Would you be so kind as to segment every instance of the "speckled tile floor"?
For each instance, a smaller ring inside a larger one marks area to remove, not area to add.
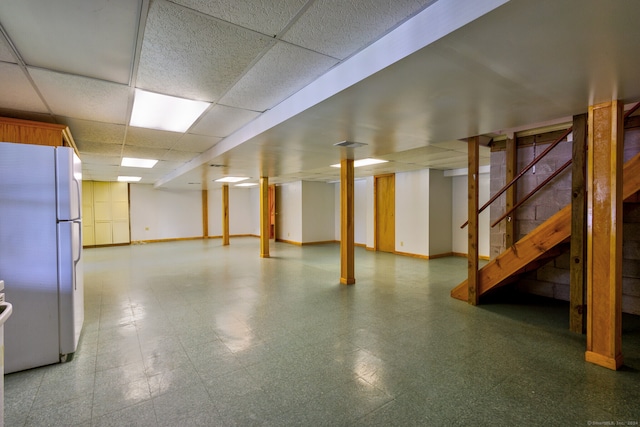
[[[491,301],[477,308],[450,298],[448,292],[466,276],[466,259],[458,258],[424,260],[356,249],[356,286],[339,285],[339,246],[334,244],[300,247],[278,243],[271,246],[272,259],[260,259],[258,238],[235,238],[227,248],[219,240],[187,241],[85,250],[86,319],[80,346],[72,362],[5,375],[5,426],[214,426],[219,425],[326,426],[497,425],[637,425],[640,420],[640,318],[625,315],[623,342],[626,367],[617,373],[583,362],[585,338],[568,332],[567,305],[540,299],[517,302],[515,297]]]

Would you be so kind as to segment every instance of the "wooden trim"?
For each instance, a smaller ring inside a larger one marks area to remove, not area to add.
[[[617,100],[589,107],[588,119],[587,208],[587,346],[585,357],[587,361],[612,369],[618,369],[622,364],[621,324],[622,320],[621,304],[622,296],[622,210],[623,194],[622,190],[623,122],[623,104]]]
[[[585,271],[586,249],[586,168],[587,128],[587,114],[573,116],[572,173],[572,205],[570,261],[570,311],[569,318],[570,324],[569,329],[573,332],[583,334],[586,330],[586,309],[585,302],[586,290]]]
[[[278,238],[277,241],[280,242],[294,245],[299,246],[309,246],[316,245],[329,244],[340,243],[339,241],[335,240],[322,241],[304,242],[300,242],[283,239]]]
[[[517,173],[517,141],[515,137],[506,139],[506,182],[511,182]],[[507,248],[512,246],[517,240],[515,233],[516,211],[508,216],[505,225],[505,242]],[[506,190],[505,197],[506,197],[505,212],[509,212],[514,207],[517,202],[517,182]]]
[[[223,245],[229,245],[229,188],[228,184],[223,184],[222,189],[222,221],[223,241]]]
[[[207,237],[209,233],[209,229],[208,225],[209,221],[208,214],[208,190],[202,190],[202,217],[203,233],[203,237]]]
[[[479,137],[468,138],[468,259],[468,281],[467,285],[468,291],[468,303],[476,306],[479,302],[479,285],[478,281],[479,277],[478,270],[479,265],[478,250],[478,236],[479,232],[478,228],[479,190],[478,180],[479,168]]]
[[[468,258],[468,254],[466,253],[455,252],[451,252],[451,256]],[[490,260],[490,256],[478,255],[479,260],[489,261]]]
[[[340,174],[341,178],[340,183],[341,223],[340,257],[341,261],[341,272],[340,283],[347,285],[355,284],[354,243],[355,230],[354,229],[354,163],[353,159],[342,159]]]
[[[269,184],[268,177],[260,177],[260,256],[263,258],[268,258],[269,256],[269,213],[268,192]]]

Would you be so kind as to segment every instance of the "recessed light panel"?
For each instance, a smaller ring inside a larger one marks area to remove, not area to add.
[[[376,164],[384,163],[388,162],[387,160],[368,158],[364,159],[356,160],[354,162],[354,168],[359,167],[368,166]],[[341,164],[333,164],[335,165],[331,165],[331,167],[341,168]]]
[[[141,177],[133,176],[118,176],[117,179],[118,182],[137,182],[141,180]]]
[[[240,183],[242,184],[237,184],[236,187],[249,187],[256,186],[259,184],[255,183]]]
[[[233,183],[243,181],[249,179],[248,177],[238,177],[228,176],[230,177],[226,177],[215,180],[215,182],[222,182]]]
[[[208,107],[210,103],[186,99],[144,91],[136,89],[134,103],[130,123],[131,127],[132,126],[178,132],[184,132],[189,129],[192,125]]]
[[[150,168],[154,167],[158,160],[152,159],[145,159],[133,158],[123,157],[121,162],[121,166],[131,167]]]

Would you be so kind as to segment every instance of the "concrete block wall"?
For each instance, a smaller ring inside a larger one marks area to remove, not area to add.
[[[640,194],[631,201],[626,202],[624,206],[623,277],[623,311],[640,315]],[[569,167],[516,211],[516,235],[521,238],[571,202],[571,172]],[[534,294],[562,300],[569,300],[569,254],[565,253],[533,272],[529,273],[520,280],[517,285],[520,290]],[[571,141],[558,144],[546,157],[537,164],[535,174],[531,170],[518,181],[518,201],[572,157]],[[495,194],[505,183],[505,151],[493,151],[491,155],[491,176],[490,180],[491,194]],[[505,220],[490,230],[491,259],[495,257],[505,250]],[[640,128],[625,130],[624,160],[626,161],[640,152]],[[534,159],[532,145],[518,148],[518,170],[521,170]],[[504,213],[505,199],[502,195],[491,207],[491,223]],[[549,145],[537,145],[536,150],[538,155]]]

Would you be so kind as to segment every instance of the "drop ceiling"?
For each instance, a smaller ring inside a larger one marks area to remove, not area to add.
[[[332,0],[135,0],[3,0],[0,4],[0,115],[67,124],[80,151],[85,179],[115,181],[118,175],[142,175],[142,182],[163,188],[198,189],[216,187],[212,181],[225,175],[248,176],[255,182],[262,175],[277,183],[301,180],[336,181],[340,171],[328,166],[346,158],[380,157],[390,162],[356,170],[356,177],[429,168],[452,169],[466,167],[466,138],[481,134],[489,138],[515,130],[569,121],[572,115],[586,112],[588,105],[619,98],[628,104],[640,100],[640,56],[634,54],[640,46],[640,3],[636,0],[374,0],[351,2]],[[167,132],[128,126],[135,88],[212,103],[205,112],[185,133]],[[120,167],[122,156],[160,159],[152,170]],[[355,149],[336,148],[335,143],[348,140],[367,144]],[[482,147],[481,164],[489,164],[488,148]]]

